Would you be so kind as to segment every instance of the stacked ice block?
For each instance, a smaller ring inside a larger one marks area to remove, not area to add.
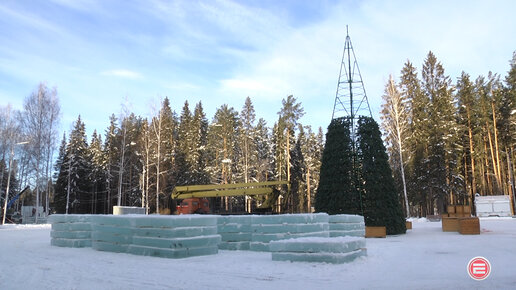
[[[219,245],[219,249],[224,250],[249,250],[252,236],[251,226],[253,217],[249,215],[245,216],[230,215],[226,216],[218,216],[218,232],[221,236],[221,242]]]
[[[208,215],[202,216],[193,215],[185,216],[154,216],[132,215],[52,215],[49,220],[52,224],[51,241],[52,245],[68,247],[91,247],[96,250],[172,258],[181,258],[193,256],[217,254],[221,236],[217,234],[217,217]]]
[[[271,241],[269,247],[272,254],[272,260],[277,261],[290,261],[319,262],[334,263],[338,264],[352,261],[358,257],[367,255],[365,247],[366,245],[365,238],[361,237],[333,237],[331,238],[300,238],[276,241]]]
[[[141,218],[134,218],[134,222],[132,243],[128,249],[128,253],[140,255],[154,256],[172,258],[183,258],[193,256],[217,254],[218,248],[221,238],[217,233],[217,217],[209,215],[200,216],[194,215],[186,215],[184,216],[153,216]]]
[[[103,251],[126,253],[132,242],[133,233],[132,220],[126,216],[112,215],[99,215],[92,218],[92,248],[96,250]]]
[[[252,216],[252,237],[250,245],[250,249],[254,251],[269,251],[269,244],[271,241],[303,237],[329,237],[328,215],[324,213],[320,213],[316,214],[292,214],[278,215],[256,216]]]
[[[351,215],[342,214],[338,215],[329,215],[329,233],[330,237],[338,237],[347,236],[364,237],[365,235],[365,225],[363,216],[355,215]]]
[[[51,245],[62,247],[91,247],[91,236],[92,232],[91,221],[92,215],[51,215],[48,220],[52,225],[51,228]]]
[[[52,215],[48,220],[52,223],[51,244],[55,246],[70,247],[91,247],[96,250],[172,258],[181,258],[193,256],[216,254],[219,249],[236,250],[271,251],[274,260],[304,261],[338,263],[350,261],[359,256],[366,255],[364,235],[364,220],[362,216],[348,215],[328,215],[324,213],[316,214],[286,214],[282,215],[246,216],[183,215],[179,216],[111,215]]]

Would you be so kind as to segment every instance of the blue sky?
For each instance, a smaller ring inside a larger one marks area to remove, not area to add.
[[[169,97],[174,110],[179,113],[186,99],[193,106],[201,100],[210,120],[217,107],[226,103],[238,110],[242,108],[246,96],[250,96],[255,106],[257,116],[265,118],[271,127],[276,120],[282,99],[292,94],[303,104],[306,113],[301,122],[307,125],[327,127],[331,117],[347,24],[362,74],[373,114],[378,118],[384,86],[391,73],[397,79],[404,63],[409,58],[419,69],[429,50],[433,51],[454,82],[463,69],[475,78],[491,71],[505,76],[513,53],[516,49],[516,1],[294,1],[251,0],[247,1],[138,1],[66,0],[32,1],[2,0],[0,6],[0,105],[10,104],[21,110],[23,99],[35,89],[39,82],[46,82],[49,87],[57,86],[62,112],[62,130],[67,131],[80,113],[90,134],[95,129],[104,133],[110,114],[120,115],[123,102],[134,112],[146,118],[159,108],[160,98]]]

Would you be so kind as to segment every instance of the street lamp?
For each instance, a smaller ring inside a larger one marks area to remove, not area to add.
[[[13,145],[11,145],[11,151],[10,155],[9,164],[8,178],[7,183],[5,196],[4,203],[3,214],[2,221],[2,225],[6,224],[5,223],[7,208],[9,192],[10,182],[12,166],[12,164],[14,153],[14,146],[16,145],[20,145],[27,144],[30,142],[26,141],[24,142],[20,142]]]

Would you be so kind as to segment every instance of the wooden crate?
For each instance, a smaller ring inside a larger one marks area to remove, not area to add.
[[[480,234],[480,229],[479,218],[477,217],[466,217],[464,218],[460,218],[459,221],[459,233],[462,234],[469,235],[473,235]]]
[[[463,208],[463,212],[466,214],[468,214],[468,217],[471,213],[471,206],[467,205],[464,205]]]
[[[411,230],[412,228],[412,222],[410,221],[406,221],[406,228],[407,230]]]
[[[459,205],[458,205],[456,206],[455,207],[455,212],[458,213],[463,213],[464,211],[464,210],[463,206]]]
[[[455,206],[452,205],[448,205],[447,208],[447,213],[455,213]]]
[[[385,238],[386,236],[386,227],[372,227],[366,226],[365,233],[365,237],[368,238]]]
[[[445,232],[457,232],[459,229],[459,218],[455,217],[448,217],[442,219],[442,230]]]

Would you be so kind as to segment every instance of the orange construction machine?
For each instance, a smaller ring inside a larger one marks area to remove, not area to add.
[[[176,206],[176,213],[179,214],[205,214],[210,213],[210,211],[209,202],[207,198],[187,198],[183,200],[182,199],[181,203]]]

